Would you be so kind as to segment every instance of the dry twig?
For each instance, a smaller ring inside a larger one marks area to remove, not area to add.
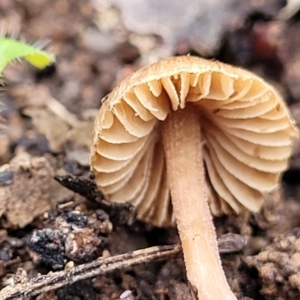
[[[139,250],[107,258],[99,258],[94,261],[74,267],[70,269],[56,272],[51,272],[46,275],[40,275],[29,280],[26,278],[21,279],[16,285],[7,287],[0,291],[0,300],[24,300],[27,298],[33,297],[45,292],[58,289],[64,286],[72,284],[78,281],[106,274],[113,271],[127,268],[139,264],[162,260],[173,257],[181,252],[181,247],[178,245],[168,245],[164,246],[157,246]],[[220,237],[219,242],[219,253],[228,253],[237,252],[243,249],[246,245],[247,239],[241,235],[229,233]]]
[[[76,282],[85,279],[94,277],[98,275],[103,275],[109,272],[116,270],[124,269],[138,264],[161,260],[172,257],[180,253],[181,249],[179,245],[175,245],[171,246],[157,246],[145,249],[133,251],[132,253],[128,253],[107,258],[100,258],[90,263],[80,265],[70,269],[44,275],[41,275],[26,282],[4,288],[0,293],[0,300],[7,300],[11,299],[18,300],[23,300],[26,298],[32,297],[51,290],[55,290],[62,287]]]

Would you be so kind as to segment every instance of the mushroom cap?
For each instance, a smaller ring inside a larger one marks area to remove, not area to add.
[[[184,108],[187,102],[191,102],[199,112],[203,143],[203,157],[206,168],[206,184],[211,211],[215,215],[234,212],[239,213],[246,209],[257,213],[263,202],[265,193],[272,191],[276,186],[281,172],[286,170],[294,139],[298,136],[298,132],[280,95],[265,81],[248,71],[218,62],[189,56],[167,58],[137,71],[125,79],[105,98],[95,121],[91,151],[91,168],[95,175],[96,184],[107,199],[113,202],[128,202],[137,207],[137,218],[158,226],[166,226],[174,224],[174,219],[167,180],[164,150],[161,142],[160,125],[167,117],[169,112]]]

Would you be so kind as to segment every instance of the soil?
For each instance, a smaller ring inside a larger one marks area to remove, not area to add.
[[[5,128],[0,137],[0,299],[136,299],[170,300],[193,299],[193,292],[187,282],[181,252],[174,245],[180,243],[175,228],[158,228],[136,220],[134,208],[127,204],[112,204],[107,202],[96,188],[89,167],[89,146],[93,121],[101,104],[101,99],[122,79],[144,65],[167,55],[180,55],[189,54],[216,59],[252,70],[274,85],[284,97],[297,124],[300,124],[300,12],[285,9],[285,1],[244,1],[232,10],[233,0],[220,7],[212,1],[192,1],[198,8],[205,2],[210,4],[204,8],[209,15],[215,9],[219,14],[213,23],[212,40],[207,41],[199,29],[206,21],[197,14],[191,15],[192,20],[178,31],[178,20],[171,19],[179,2],[163,8],[169,17],[169,32],[146,19],[142,31],[134,21],[127,23],[126,18],[133,18],[132,3],[125,8],[118,1],[34,0],[18,1],[0,0],[0,26],[6,35],[21,37],[27,41],[41,45],[50,40],[45,48],[56,55],[56,63],[43,70],[37,70],[25,63],[16,62],[8,67],[3,74],[6,86],[0,97],[3,108],[1,112]],[[218,217],[214,218],[223,266],[231,288],[239,299],[267,300],[272,299],[300,299],[300,201],[300,142],[296,142],[289,169],[284,173],[277,190],[268,196],[260,213]],[[111,266],[101,274],[95,264],[100,256],[104,259],[103,266]],[[141,1],[139,9],[147,15],[146,1]],[[71,268],[75,266],[83,267],[77,278]],[[146,249],[141,260],[137,249]],[[36,286],[43,281],[48,283],[41,288]],[[118,260],[113,257],[121,254],[127,254]],[[152,254],[147,253],[149,247],[155,247]],[[13,292],[18,286],[20,290]]]

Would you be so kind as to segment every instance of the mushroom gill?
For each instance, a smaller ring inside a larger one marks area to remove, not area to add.
[[[297,136],[297,131],[280,96],[272,87],[252,73],[214,61],[208,61],[193,57],[177,57],[164,60],[135,72],[111,92],[102,105],[94,129],[91,163],[96,179],[96,183],[107,199],[116,202],[130,202],[136,206],[139,219],[161,226],[173,225],[174,221],[166,176],[166,167],[160,131],[161,123],[171,111],[182,109],[190,102],[199,113],[203,142],[203,157],[207,171],[207,189],[210,193],[211,209],[214,214],[240,212],[245,208],[255,212],[259,210],[263,202],[264,194],[273,190],[278,182],[279,174],[286,169],[294,138]]]

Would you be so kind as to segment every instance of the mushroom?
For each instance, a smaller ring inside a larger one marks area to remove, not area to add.
[[[91,167],[95,175],[96,184],[108,200],[115,202],[129,202],[136,207],[138,219],[160,226],[171,226],[176,222],[182,246],[188,280],[197,291],[199,299],[236,299],[229,287],[222,268],[217,246],[216,235],[210,211],[215,215],[234,213],[239,213],[245,210],[256,212],[260,209],[265,195],[276,187],[281,172],[286,169],[293,142],[298,133],[283,101],[279,95],[270,85],[250,72],[215,61],[210,61],[195,57],[186,56],[167,58],[137,71],[125,79],[105,98],[95,122],[91,152]]]

